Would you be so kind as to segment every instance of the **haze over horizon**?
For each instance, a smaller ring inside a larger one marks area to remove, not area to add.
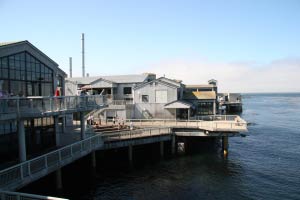
[[[34,1],[0,0],[0,15],[4,29],[0,32],[0,42],[26,40],[30,42],[59,64],[65,72],[69,74],[69,57],[73,57],[73,76],[81,76],[81,33],[85,33],[86,43],[86,71],[90,76],[132,74],[147,72],[152,72],[158,75],[182,80],[186,84],[202,84],[213,78],[219,81],[219,91],[230,92],[300,92],[299,80],[300,72],[300,28],[299,24],[300,16],[300,1],[295,0],[277,1],[265,0],[243,1],[239,0],[219,1],[198,1],[194,0],[182,1],[95,1]]]

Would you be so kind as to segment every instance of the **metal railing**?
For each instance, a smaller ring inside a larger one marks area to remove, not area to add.
[[[16,192],[0,191],[0,200],[69,200],[67,199],[54,197],[48,196],[44,196],[32,194],[22,193]]]
[[[86,155],[92,151],[98,149],[103,146],[103,141],[101,135],[98,135],[85,139],[51,152],[11,167],[4,170],[0,171],[0,189],[15,189],[39,178],[65,165],[70,163],[75,160],[81,157]]]
[[[240,132],[247,131],[247,123],[243,119],[236,115],[234,116],[226,116],[219,115],[221,116],[215,116],[207,121],[203,120],[187,120],[165,119],[129,119],[125,120],[125,123],[128,124],[131,122],[136,126],[147,126],[158,127],[162,126],[167,127],[179,127],[194,128],[198,128],[211,131],[229,131]],[[112,120],[108,120],[109,123]]]
[[[37,114],[44,114],[54,112],[59,112],[71,110],[86,110],[96,108],[104,105],[104,97],[101,95],[91,95],[87,96],[71,96],[49,97],[20,97],[0,98],[0,115],[7,114],[16,113],[18,117],[31,116]]]
[[[131,100],[111,100],[107,102],[108,104],[113,105],[124,105],[133,104],[133,101]]]
[[[149,137],[163,135],[167,135],[171,134],[171,130],[169,127],[165,127],[163,128],[149,128],[132,130],[116,132],[114,131],[110,132],[106,132],[102,134],[102,139],[103,137],[104,142],[107,142],[119,140],[134,139],[144,137]]]

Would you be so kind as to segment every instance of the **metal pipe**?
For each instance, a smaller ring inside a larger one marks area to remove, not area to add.
[[[72,57],[69,57],[69,66],[70,74],[69,75],[71,79],[72,77]]]
[[[82,33],[82,76],[85,77],[85,48],[84,37],[84,33]]]

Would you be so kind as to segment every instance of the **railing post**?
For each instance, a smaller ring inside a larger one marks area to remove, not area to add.
[[[21,164],[20,167],[20,173],[21,179],[22,181],[24,177],[23,168],[23,164]]]
[[[17,116],[20,117],[20,98],[18,98],[17,101]]]

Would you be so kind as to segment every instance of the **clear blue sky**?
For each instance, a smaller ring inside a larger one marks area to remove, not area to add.
[[[194,59],[201,57],[208,61],[221,63],[232,62],[255,62],[261,65],[269,63],[275,60],[289,58],[300,58],[300,0],[243,0],[203,1],[199,0],[189,1],[166,0],[130,1],[122,0],[74,1],[51,0],[47,1],[35,0],[0,0],[0,16],[1,22],[0,41],[28,40],[54,60],[68,73],[68,58],[73,56],[74,75],[81,76],[81,33],[84,32],[86,37],[86,71],[93,75],[110,74],[127,74],[134,73],[142,69],[151,69],[151,64],[165,60],[188,59]]]

